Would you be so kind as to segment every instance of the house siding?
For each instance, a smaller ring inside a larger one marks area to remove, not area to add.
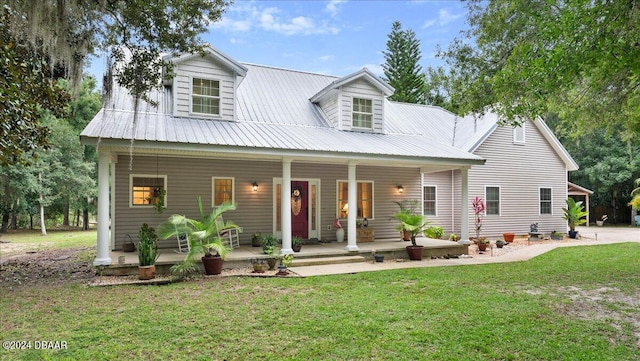
[[[452,182],[453,172],[449,171],[440,172],[428,173],[423,174],[423,186],[436,186],[436,216],[425,216],[430,226],[438,226],[443,227],[446,236],[454,232],[454,225],[460,221],[452,217],[459,217],[459,212],[455,212],[456,207],[452,196],[460,193],[454,190],[461,189],[456,187]]]
[[[332,126],[338,128],[340,127],[339,120],[338,95],[337,91],[331,95],[325,98],[320,101],[319,104],[321,108],[328,120]]]
[[[115,166],[115,229],[115,249],[120,249],[129,235],[135,242],[139,228],[144,222],[156,228],[172,214],[182,214],[192,218],[199,218],[195,196],[201,196],[205,210],[212,207],[212,177],[234,177],[236,210],[225,213],[225,219],[233,221],[243,228],[241,243],[249,245],[253,232],[273,233],[273,199],[274,179],[282,177],[282,164],[278,162],[241,160],[226,160],[135,156],[129,171],[129,155],[120,155]],[[357,180],[374,181],[374,216],[369,223],[369,227],[375,227],[377,239],[398,237],[395,221],[391,219],[398,206],[393,202],[405,199],[421,199],[420,169],[385,167],[360,166],[356,168]],[[318,225],[321,239],[335,240],[334,220],[336,216],[336,180],[347,180],[349,168],[345,165],[328,165],[292,162],[292,179],[320,179],[320,219]],[[167,176],[167,200],[165,212],[158,214],[152,207],[138,208],[129,206],[129,174],[154,174]],[[159,240],[159,248],[176,248],[175,239]],[[405,192],[401,195],[396,192],[399,184],[404,186]],[[259,185],[258,191],[254,192],[251,186],[255,180]],[[343,226],[348,229],[347,224],[343,221]]]
[[[539,232],[566,231],[566,222],[562,218],[562,210],[567,194],[566,165],[549,144],[534,124],[527,122],[525,128],[525,144],[514,144],[512,127],[498,127],[474,153],[486,159],[485,166],[469,169],[469,227],[471,236],[476,236],[471,201],[476,195],[485,199],[485,186],[500,186],[500,215],[488,215],[484,217],[481,235],[490,237],[499,236],[505,232],[514,232],[518,234],[527,234],[530,224],[539,222]],[[552,188],[552,215],[539,215],[539,187]]]
[[[233,73],[226,69],[216,60],[210,56],[203,57],[194,57],[177,64],[175,68],[175,73],[173,89],[174,93],[174,116],[191,116],[191,77],[207,79],[220,80],[220,116],[211,116],[212,118],[226,120],[230,121],[235,119],[235,79]],[[196,117],[207,117],[207,115],[197,114],[192,115]]]
[[[341,104],[341,113],[343,117],[343,129],[348,130],[362,130],[362,128],[352,128],[352,111],[353,97],[357,98],[372,99],[372,131],[380,133],[383,132],[383,118],[384,114],[383,109],[383,94],[368,82],[363,80],[359,80],[350,83],[342,88]]]

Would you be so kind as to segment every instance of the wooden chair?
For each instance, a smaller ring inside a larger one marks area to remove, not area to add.
[[[190,245],[189,240],[187,235],[183,233],[178,233],[176,237],[178,242],[178,249],[173,251],[176,253],[181,254],[187,254],[190,250]]]
[[[240,238],[239,233],[243,232],[241,227],[234,227],[233,228],[229,228],[218,232],[218,234],[224,241],[223,243],[227,246],[231,248],[235,248],[240,246]],[[216,220],[216,227],[219,229],[225,228],[225,223],[221,215]]]

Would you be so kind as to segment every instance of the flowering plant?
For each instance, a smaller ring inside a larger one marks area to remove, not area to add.
[[[340,222],[339,218],[336,218],[334,222],[334,227],[337,229],[341,229],[342,227],[341,223]]]
[[[482,198],[476,196],[473,200],[472,202],[472,206],[474,210],[475,214],[475,224],[476,236],[476,240],[479,240],[479,236],[482,225],[482,218],[484,214],[485,209],[485,205],[483,200],[482,199]]]

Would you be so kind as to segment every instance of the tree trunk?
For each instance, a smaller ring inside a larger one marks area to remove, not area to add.
[[[76,211],[75,218],[74,216],[75,220],[75,226],[78,227],[80,223],[80,211],[78,208]]]
[[[41,189],[39,194],[40,208],[40,215],[41,229],[41,233],[42,237],[47,235],[45,222],[44,211],[44,204],[43,206],[44,200],[44,199],[42,191]],[[40,184],[42,184],[42,177],[40,172],[39,175]]]
[[[88,230],[89,228],[89,212],[87,207],[86,207],[84,208],[83,209],[83,230]]]
[[[70,226],[69,209],[70,211],[69,203],[67,200],[65,203],[63,213],[64,211],[63,220],[63,226]]]
[[[17,225],[17,216],[14,212],[11,216],[11,221],[9,227],[10,229],[14,229],[14,230],[18,228]]]
[[[6,233],[8,224],[9,222],[9,214],[3,213],[2,218],[2,220],[0,228],[0,233]]]
[[[33,230],[33,215],[31,214],[29,215],[30,221],[30,228],[28,229]]]

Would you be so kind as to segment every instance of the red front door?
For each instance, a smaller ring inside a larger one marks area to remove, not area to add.
[[[308,208],[308,201],[309,197],[308,190],[308,182],[302,181],[291,181],[291,196],[290,194],[291,203],[292,237],[300,237],[304,239],[308,239],[308,217],[309,213]]]

